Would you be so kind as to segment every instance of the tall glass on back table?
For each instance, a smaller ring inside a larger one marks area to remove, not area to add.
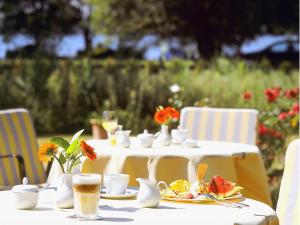
[[[116,143],[115,134],[116,129],[117,131],[118,125],[118,119],[116,111],[103,111],[102,116],[102,125],[105,130],[106,130],[108,137],[108,142],[113,145],[117,144]]]

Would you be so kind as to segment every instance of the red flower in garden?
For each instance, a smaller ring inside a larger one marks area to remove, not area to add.
[[[281,133],[278,131],[274,129],[270,129],[268,132],[272,137],[277,138],[282,138],[283,137]]]
[[[297,113],[292,110],[291,109],[288,113],[289,116],[295,116]]]
[[[252,98],[252,93],[249,91],[245,91],[242,95],[243,99],[247,101],[247,100],[251,100]]]
[[[259,124],[258,130],[259,134],[260,135],[264,135],[268,133],[268,131],[267,127],[264,126],[264,124]]]
[[[170,117],[174,119],[179,119],[180,114],[179,113],[175,108],[170,107],[166,107],[165,110]]]
[[[295,102],[292,107],[292,111],[296,113],[296,114],[299,113],[299,103],[297,102]]]
[[[297,87],[292,89],[286,90],[284,94],[286,98],[290,99],[291,98],[298,98],[299,96],[299,88]]]
[[[278,115],[278,119],[281,120],[281,121],[286,119],[289,115],[287,112],[283,112]]]
[[[281,88],[279,87],[272,87],[274,88],[264,90],[264,93],[267,98],[267,101],[270,103],[276,101],[280,94]]]

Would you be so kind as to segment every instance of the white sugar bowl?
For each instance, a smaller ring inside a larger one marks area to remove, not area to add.
[[[149,133],[147,133],[149,132],[145,129],[143,133],[142,133],[137,136],[138,142],[139,145],[144,148],[150,148],[152,146],[154,139],[154,135]]]
[[[23,180],[23,184],[14,186],[11,191],[13,194],[13,198],[14,204],[17,209],[31,209],[35,208],[38,202],[39,198],[39,190],[37,186],[35,185],[29,185],[28,183],[28,179],[25,177]]]
[[[196,140],[191,139],[187,139],[182,143],[183,147],[188,148],[193,148],[197,147],[197,144]]]

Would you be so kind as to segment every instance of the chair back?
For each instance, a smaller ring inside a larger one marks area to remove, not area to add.
[[[186,107],[181,110],[180,123],[180,127],[188,130],[188,138],[204,140],[224,141],[233,142],[243,143],[255,145],[256,141],[256,131],[258,111],[253,109],[229,109],[219,108],[197,107]]]
[[[276,211],[281,225],[289,225],[300,224],[300,138],[290,143],[287,150],[285,158],[285,166],[283,176],[281,181],[279,197],[277,204]]]
[[[20,155],[24,158],[26,175],[28,177],[29,183],[33,183],[36,184],[45,182],[46,175],[41,163],[39,162],[37,157],[38,147],[36,135],[33,123],[31,117],[29,113],[26,109],[12,109],[8,110],[0,110],[0,155],[15,154]],[[0,161],[0,186],[9,186],[19,184],[21,175],[18,169],[18,165],[15,159],[11,158],[2,158]]]

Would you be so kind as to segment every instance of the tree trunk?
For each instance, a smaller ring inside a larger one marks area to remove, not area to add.
[[[85,27],[84,26],[83,31],[85,46],[85,52],[88,53],[92,50],[92,36],[91,31],[89,27]]]
[[[217,50],[214,44],[212,39],[208,39],[200,38],[202,39],[197,39],[197,45],[200,56],[200,58],[209,59],[211,59],[214,55],[214,54]]]

